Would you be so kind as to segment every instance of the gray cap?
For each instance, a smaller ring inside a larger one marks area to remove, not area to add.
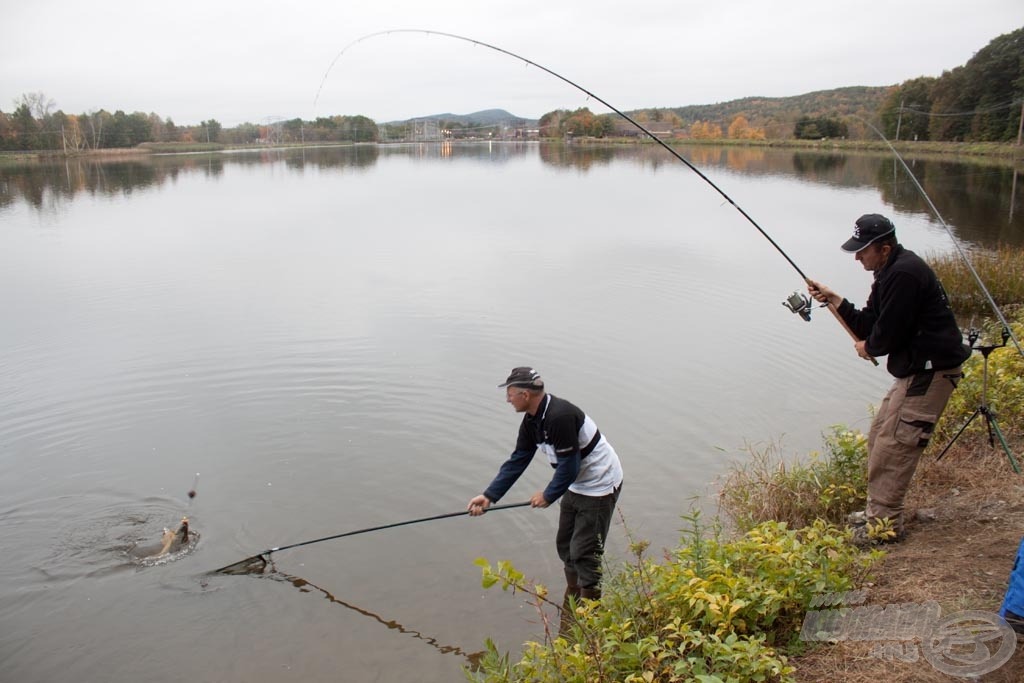
[[[498,385],[499,388],[510,387],[508,386],[531,388],[536,388],[540,389],[544,387],[544,383],[539,374],[532,367],[521,366],[513,369],[507,378],[504,383]]]

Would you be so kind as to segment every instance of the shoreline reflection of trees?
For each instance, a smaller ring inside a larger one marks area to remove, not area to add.
[[[919,183],[958,239],[991,248],[1001,244],[1024,245],[1024,221],[1011,204],[1016,202],[1016,169],[1000,166],[980,166],[962,162],[928,161],[908,161],[908,165]],[[883,163],[878,166],[876,179],[883,201],[900,211],[924,214],[938,224],[926,200],[902,166]],[[963,225],[981,226],[965,232]]]
[[[195,173],[217,180],[229,165],[253,166],[281,162],[287,169],[299,172],[307,165],[320,169],[361,172],[375,165],[380,158],[401,157],[432,162],[506,163],[515,159],[535,156],[546,166],[582,171],[619,162],[632,162],[647,170],[675,167],[690,172],[662,147],[651,144],[611,144],[485,141],[469,143],[411,143],[333,147],[273,148],[217,154],[157,156],[127,159],[80,158],[0,168],[0,209],[21,199],[37,210],[53,210],[79,193],[114,196],[176,180],[179,176]],[[935,221],[927,202],[893,155],[856,153],[800,151],[754,147],[695,145],[676,149],[699,169],[722,168],[744,175],[786,176],[809,182],[847,188],[876,188],[883,203],[899,211],[923,215]],[[953,231],[961,239],[989,247],[1002,243],[1024,245],[1024,215],[1012,205],[1018,202],[1015,169],[1005,165],[943,160],[908,160],[908,165]]]
[[[57,161],[39,162],[0,168],[0,208],[11,206],[19,197],[36,210],[51,209],[81,193],[96,196],[127,195],[134,191],[155,187],[193,173],[199,173],[211,180],[221,177],[228,165],[254,166],[282,162],[290,169],[299,170],[307,164],[323,169],[367,169],[376,163],[379,153],[377,146],[358,145],[340,148],[266,149],[227,154],[151,155],[138,158],[75,157]]]

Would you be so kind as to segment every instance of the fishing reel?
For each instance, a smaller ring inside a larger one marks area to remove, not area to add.
[[[812,300],[808,296],[798,292],[794,292],[781,304],[785,307],[789,309],[792,313],[797,314],[806,321],[811,321],[811,312],[813,307]]]

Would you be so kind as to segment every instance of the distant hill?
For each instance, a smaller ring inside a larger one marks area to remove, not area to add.
[[[460,124],[464,126],[489,126],[503,124],[522,126],[536,125],[537,120],[518,117],[503,109],[490,109],[467,114],[459,114],[447,113],[416,117],[403,121],[386,122],[390,124],[399,125],[411,122],[427,120],[434,120]]]
[[[751,126],[765,128],[770,137],[789,137],[795,122],[801,117],[841,117],[852,114],[871,120],[876,118],[877,113],[885,99],[893,90],[893,86],[855,86],[813,92],[795,96],[775,98],[754,96],[720,103],[662,108],[642,109],[625,112],[631,116],[644,112],[649,120],[658,120],[668,112],[679,116],[685,127],[698,120],[718,123],[725,130],[738,114],[745,116]],[[388,125],[400,125],[416,121],[433,120],[468,126],[489,126],[502,124],[531,127],[536,126],[539,121],[516,116],[504,109],[489,109],[468,114],[446,113],[415,117],[404,121],[391,121]]]
[[[676,113],[686,125],[698,120],[719,123],[725,129],[737,115],[744,115],[752,126],[767,128],[770,137],[778,137],[778,128],[791,130],[796,120],[803,116],[814,118],[823,117],[843,117],[849,115],[857,115],[870,120],[874,118],[888,95],[892,92],[895,86],[855,86],[818,91],[800,95],[780,98],[750,97],[715,104],[674,107],[657,110],[644,110],[650,115],[659,111]]]

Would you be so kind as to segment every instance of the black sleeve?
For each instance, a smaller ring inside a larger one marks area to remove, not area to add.
[[[915,328],[921,290],[921,282],[910,273],[900,272],[892,274],[877,304],[877,316],[866,340],[865,351],[875,357],[887,355],[895,349],[905,348],[909,343]]]

